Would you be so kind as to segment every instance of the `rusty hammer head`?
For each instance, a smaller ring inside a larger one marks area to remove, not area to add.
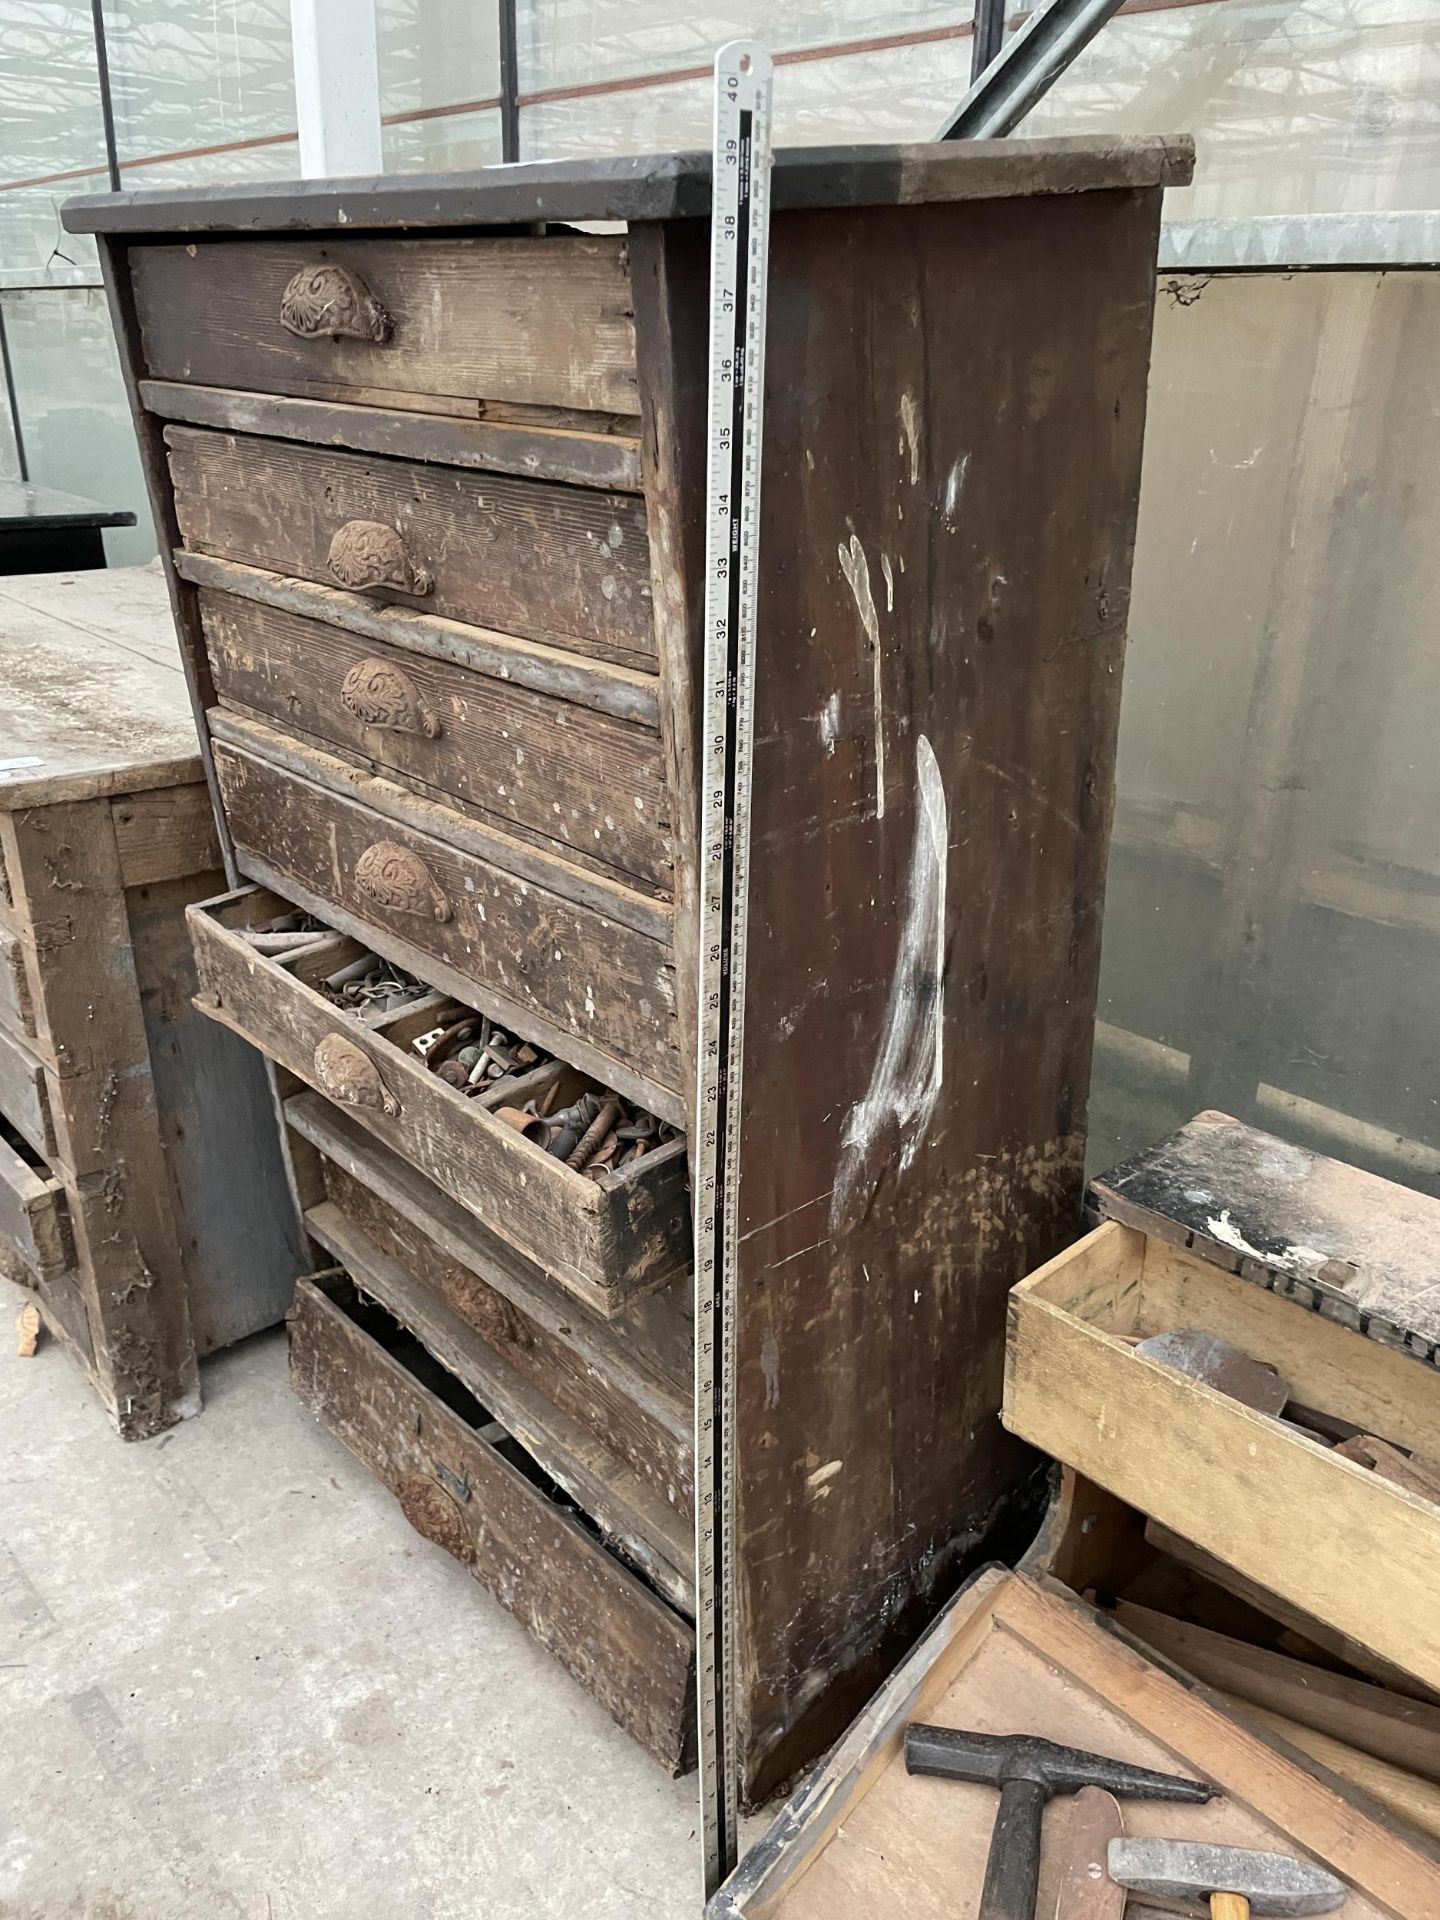
[[[1278,1853],[1182,1841],[1147,1839],[1123,1839],[1110,1842],[1107,1862],[1110,1879],[1126,1889],[1192,1905],[1200,1914],[1211,1910],[1212,1896],[1227,1896],[1247,1903],[1254,1915],[1308,1916],[1333,1912],[1343,1903],[1348,1889],[1338,1878],[1306,1861]]]
[[[1041,1788],[1046,1796],[1076,1792],[1087,1786],[1098,1786],[1117,1796],[1189,1802],[1209,1801],[1216,1790],[1204,1783],[1147,1769],[1029,1735],[993,1735],[912,1723],[906,1733],[906,1772],[1000,1787],[1021,1780]]]

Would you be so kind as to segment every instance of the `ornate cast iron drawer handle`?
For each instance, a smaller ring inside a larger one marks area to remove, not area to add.
[[[357,519],[346,523],[333,535],[328,554],[329,572],[345,587],[361,590],[385,586],[417,597],[430,593],[435,583],[432,572],[413,563],[400,533],[388,524]]]
[[[424,700],[414,682],[401,669],[382,659],[366,658],[356,663],[347,673],[342,684],[340,697],[343,705],[364,724],[400,733],[420,734],[429,739],[436,739],[442,731],[440,719]]]
[[[398,1117],[401,1111],[400,1102],[386,1086],[375,1064],[360,1046],[338,1033],[329,1033],[316,1045],[313,1056],[313,1070],[320,1090],[335,1101],[351,1106],[373,1109],[388,1117]]]
[[[323,337],[355,339],[383,345],[392,335],[394,320],[356,274],[335,264],[320,264],[303,267],[288,283],[281,298],[279,316],[282,327],[303,340]]]
[[[356,885],[361,894],[374,905],[396,912],[424,917],[443,923],[452,919],[452,907],[424,864],[410,849],[397,844],[382,841],[373,844],[359,857],[354,872]]]

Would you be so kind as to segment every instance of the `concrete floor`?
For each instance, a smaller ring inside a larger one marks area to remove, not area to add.
[[[456,1564],[410,1531],[395,1503],[289,1394],[282,1333],[265,1334],[206,1364],[202,1416],[152,1441],[128,1447],[115,1438],[74,1364],[51,1343],[30,1361],[15,1357],[11,1327],[24,1295],[0,1280],[0,1910],[7,1920],[306,1920],[669,1919],[699,1911],[694,1781],[671,1782]]]

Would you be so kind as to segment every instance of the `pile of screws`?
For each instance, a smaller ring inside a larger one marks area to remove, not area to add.
[[[665,1142],[678,1136],[678,1129],[607,1091],[585,1091],[569,1106],[550,1113],[548,1106],[559,1087],[556,1081],[541,1099],[529,1101],[523,1109],[512,1107],[495,1108],[496,1118],[510,1125],[551,1155],[594,1181],[631,1163]]]
[[[369,1011],[391,1012],[423,996],[429,991],[425,984],[403,969],[393,966],[376,956],[367,954],[336,971],[321,982],[321,990],[336,1005],[357,1016]]]
[[[468,1096],[495,1091],[507,1080],[517,1079],[549,1059],[530,1043],[515,1039],[484,1015],[466,1011],[459,1017],[416,1038],[411,1045],[430,1070],[449,1085]]]

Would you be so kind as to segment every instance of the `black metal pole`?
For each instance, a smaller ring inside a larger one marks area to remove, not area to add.
[[[12,424],[20,480],[25,483],[30,477],[11,359],[4,317],[3,298],[0,298],[0,364],[3,368],[4,386]]]
[[[103,8],[103,0],[92,0],[92,18],[103,132],[109,178],[110,191],[120,191],[121,182],[115,133]]]
[[[1004,39],[1005,17],[1005,0],[975,0],[973,20],[973,35],[971,73],[972,84],[984,72],[999,53]]]
[[[518,67],[516,0],[498,0],[499,18],[500,98],[502,161],[508,163],[518,161],[520,154],[519,129]]]

